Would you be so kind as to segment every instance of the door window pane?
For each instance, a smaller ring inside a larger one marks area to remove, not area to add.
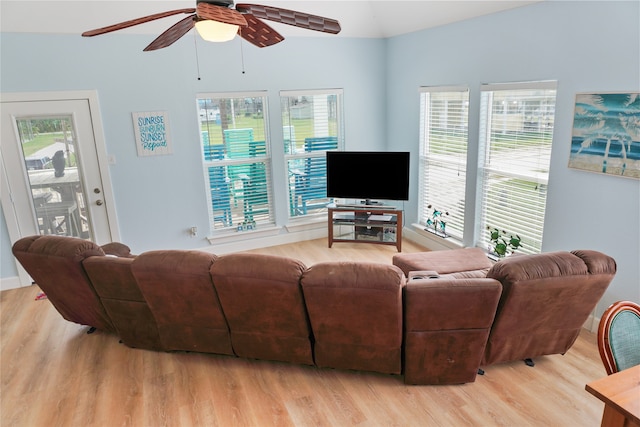
[[[23,117],[15,120],[19,136],[38,227],[41,234],[51,234],[90,238],[87,209],[78,167],[76,139],[71,115],[58,117]]]

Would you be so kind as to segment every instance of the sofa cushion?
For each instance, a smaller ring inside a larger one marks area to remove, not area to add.
[[[132,264],[132,270],[141,291],[150,308],[157,323],[162,345],[165,350],[179,350],[205,352],[224,354],[233,354],[228,326],[210,276],[210,269],[217,256],[206,252],[191,250],[159,250],[142,253],[135,258]]]
[[[405,341],[404,364],[405,384],[456,384],[475,381],[476,375],[482,359],[490,328],[494,318],[502,287],[498,281],[485,278],[466,279],[442,278],[409,280],[405,288]]]
[[[463,278],[486,277],[486,273],[493,264],[487,257],[485,252],[479,248],[463,248],[461,249],[447,250],[411,253],[406,253],[394,255],[392,263],[397,266],[408,276],[410,271],[419,270],[430,270],[438,272],[440,275],[456,273],[454,277]]]
[[[307,267],[301,262],[290,258],[260,254],[239,253],[221,256],[211,267],[211,275],[220,299],[221,305],[230,328],[232,344],[235,354],[242,357],[282,361],[313,365],[311,332],[300,284],[300,278]]]
[[[132,269],[133,257],[108,257],[93,256],[83,260],[83,266],[113,323],[123,343],[130,347],[150,349],[162,349],[155,319],[149,308],[147,303],[143,296],[133,275]]]
[[[301,282],[315,340],[315,364],[321,367],[364,370],[397,374],[401,372],[402,321],[402,289],[406,280],[401,270],[395,266],[375,263],[359,262],[328,262],[313,265],[303,275]]]

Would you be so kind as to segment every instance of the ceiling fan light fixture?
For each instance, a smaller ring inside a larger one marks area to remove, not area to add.
[[[211,20],[200,20],[195,23],[196,29],[201,37],[206,41],[215,42],[224,42],[232,40],[238,32],[239,26]]]

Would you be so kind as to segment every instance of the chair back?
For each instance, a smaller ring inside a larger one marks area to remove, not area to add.
[[[618,301],[607,308],[602,317],[599,324],[597,341],[600,355],[608,375],[640,364],[640,305],[630,301]]]

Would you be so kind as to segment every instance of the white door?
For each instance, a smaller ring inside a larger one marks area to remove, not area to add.
[[[97,99],[94,92],[66,92],[53,94],[3,94],[1,106],[1,141],[0,148],[2,175],[2,204],[12,244],[21,237],[37,234],[55,234],[83,238],[102,244],[119,239],[102,133],[97,106]],[[29,276],[19,267],[22,286],[30,284]]]

